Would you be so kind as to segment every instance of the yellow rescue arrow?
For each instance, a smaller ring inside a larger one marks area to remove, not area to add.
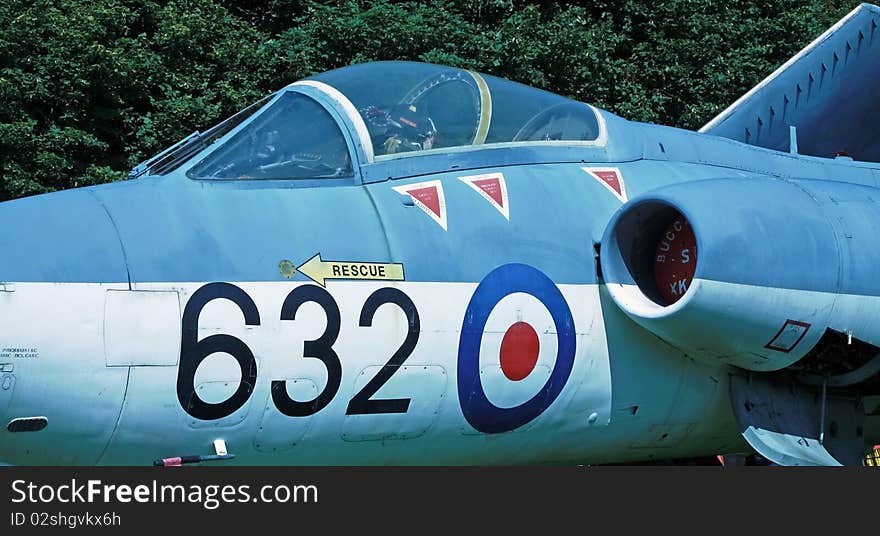
[[[297,268],[298,271],[320,285],[325,287],[325,281],[329,279],[362,280],[381,280],[400,281],[404,280],[404,271],[403,264],[397,263],[381,263],[346,261],[323,261],[319,252],[307,261]]]

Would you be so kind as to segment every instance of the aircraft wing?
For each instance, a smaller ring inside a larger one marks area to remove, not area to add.
[[[699,131],[767,148],[831,158],[841,151],[857,160],[880,161],[880,139],[877,128],[880,123],[880,101],[876,97],[880,88],[880,9],[863,3],[703,127]],[[792,141],[790,126],[795,126],[796,141]]]

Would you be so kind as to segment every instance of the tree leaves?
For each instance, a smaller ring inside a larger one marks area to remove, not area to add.
[[[0,200],[124,178],[128,168],[197,129],[203,130],[274,89],[303,77],[353,63],[392,59],[425,61],[468,68],[522,82],[600,106],[629,119],[698,128],[854,7],[839,0],[739,0],[721,3],[710,0],[632,0],[584,3],[490,0],[391,1],[242,0],[62,0],[8,0],[0,5]]]

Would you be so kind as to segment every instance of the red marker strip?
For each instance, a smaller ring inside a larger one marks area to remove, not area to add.
[[[154,460],[153,466],[162,466],[169,467],[180,466],[184,464],[200,463],[200,462],[224,460],[235,458],[235,456],[231,454],[220,455],[214,454],[209,455],[197,455],[174,457]]]

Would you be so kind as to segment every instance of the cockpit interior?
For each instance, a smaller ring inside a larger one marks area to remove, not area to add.
[[[307,179],[352,177],[356,166],[397,158],[507,144],[522,145],[552,143],[576,144],[593,143],[600,137],[600,120],[594,107],[542,90],[467,70],[413,62],[379,62],[354,65],[319,74],[283,88],[204,133],[196,133],[140,166],[140,173],[165,174],[189,162],[186,175],[194,179]],[[354,147],[362,147],[360,158]],[[349,144],[346,132],[354,142]]]

